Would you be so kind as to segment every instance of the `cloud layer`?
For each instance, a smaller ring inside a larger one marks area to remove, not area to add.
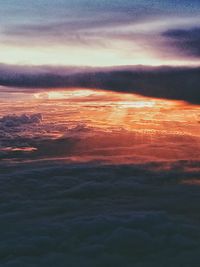
[[[9,87],[24,88],[29,88],[30,91],[37,88],[41,90],[42,89],[70,88],[74,87],[83,88],[92,88],[117,91],[122,92],[130,92],[153,97],[173,99],[184,100],[193,103],[200,104],[200,93],[199,89],[200,79],[200,68],[198,67],[189,68],[173,67],[136,67],[102,68],[69,68],[38,67],[21,67],[5,65],[0,65],[0,71],[1,75],[0,80],[0,85]]]
[[[158,170],[168,163],[161,164],[113,166],[83,165],[72,165],[61,162],[52,161],[34,163],[18,164],[0,163],[1,171],[1,201],[0,208],[1,212],[0,229],[2,238],[0,243],[1,251],[0,263],[4,266],[14,267],[19,265],[23,267],[28,266],[55,266],[63,267],[67,265],[71,267],[94,266],[121,266],[130,267],[134,265],[138,267],[183,266],[198,266],[200,250],[199,203],[199,186],[185,184],[181,182],[198,178],[198,174],[195,170],[195,162],[184,162],[184,166],[190,168],[189,172],[183,170],[183,162],[177,162],[166,171]]]

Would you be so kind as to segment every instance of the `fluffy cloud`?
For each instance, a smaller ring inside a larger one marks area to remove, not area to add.
[[[142,146],[134,143],[134,132],[129,135],[123,132],[119,135],[108,132],[98,136],[87,134],[95,131],[84,124],[78,124],[69,129],[64,126],[65,135],[59,138],[46,136],[47,132],[61,130],[59,123],[46,123],[45,119],[40,123],[32,123],[31,116],[14,116],[13,121],[20,121],[16,124],[0,127],[2,145],[21,149],[2,152],[0,164],[0,232],[1,236],[0,247],[0,265],[9,267],[22,266],[51,266],[65,267],[66,265],[76,267],[89,266],[123,266],[127,267],[156,266],[194,266],[199,263],[200,241],[199,210],[200,196],[199,192],[200,187],[194,183],[199,181],[199,161],[189,160],[169,162],[160,162],[162,156],[158,152],[159,162],[149,162],[145,164],[127,164],[103,165],[101,161],[94,160],[95,156],[118,155],[122,145],[122,158],[125,158],[131,143],[134,155],[141,151],[144,157],[146,146],[144,135],[141,140]],[[169,142],[165,145],[161,136],[155,138],[157,146],[151,141],[154,151],[159,151],[159,147],[171,150],[177,159],[178,144],[179,140],[177,136],[170,140],[177,144],[171,147]],[[72,158],[77,156],[92,155],[93,162],[82,164],[72,164]],[[187,138],[187,143],[193,141],[192,155],[198,154],[197,146],[193,139]],[[0,124],[5,124],[11,116],[2,117]],[[187,146],[181,138],[181,150],[183,154],[183,145]],[[29,147],[30,151],[22,151]],[[128,136],[132,141],[128,143]],[[113,144],[109,145],[114,138]]]
[[[7,115],[0,118],[0,157],[1,159],[5,158],[11,154],[11,157],[14,156],[18,155],[18,153],[22,153],[31,152],[36,150],[36,148],[32,147],[31,144],[31,138],[33,138],[33,134],[35,129],[38,133],[38,129],[36,130],[36,125],[39,125],[42,121],[42,114],[38,113],[34,114],[28,115],[27,114],[17,115]]]
[[[8,127],[12,127],[19,126],[25,124],[40,123],[42,120],[42,114],[38,113],[39,114],[30,114],[32,115],[23,114],[18,116],[16,115],[7,115],[1,118],[0,117],[0,122],[3,126]]]
[[[0,229],[2,238],[0,244],[1,265],[6,266],[66,266],[80,267],[85,266],[123,266],[127,267],[166,266],[198,266],[200,246],[199,205],[199,186],[182,184],[183,179],[189,180],[199,176],[195,169],[195,162],[184,162],[184,166],[194,169],[187,172],[183,168],[183,162],[178,162],[167,171],[152,169],[162,167],[165,163],[155,165],[151,164],[137,165],[99,166],[95,164],[85,164],[73,165],[62,162],[51,161],[19,164],[0,163],[1,173],[1,201],[0,208],[1,212]]]

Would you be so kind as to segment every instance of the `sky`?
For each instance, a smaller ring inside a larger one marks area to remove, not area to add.
[[[103,267],[199,267],[200,255],[200,92],[200,0],[13,0],[0,0],[0,237],[0,266],[7,267]]]
[[[103,90],[63,89],[53,91],[48,88],[42,91],[37,91],[28,94],[26,88],[18,90],[13,88],[13,92],[5,93],[4,98],[0,97],[0,216],[0,249],[0,266],[11,267],[55,267],[122,267],[180,267],[198,267],[200,258],[200,153],[200,106],[178,101],[145,97],[131,94]]]
[[[29,65],[61,65],[96,66],[137,65],[137,64],[148,65],[198,65],[200,61],[200,19],[199,15],[200,9],[200,2],[197,0],[169,0],[165,1],[153,0],[150,1],[146,0],[126,0],[122,1],[118,0],[111,0],[107,1],[103,0],[50,0],[37,0],[33,1],[17,0],[9,0],[5,1],[1,0],[0,19],[1,26],[0,31],[1,44],[0,45],[0,62],[6,64]]]

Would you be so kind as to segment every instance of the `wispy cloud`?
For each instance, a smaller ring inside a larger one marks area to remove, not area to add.
[[[194,27],[200,24],[198,13],[200,8],[199,2],[194,0],[189,3],[186,1],[168,1],[164,3],[158,0],[150,1],[97,1],[86,0],[49,2],[38,0],[31,4],[26,1],[14,1],[10,0],[2,4],[0,15],[2,19],[0,35],[1,39],[0,54],[3,62],[18,63],[23,59],[31,64],[40,64],[43,57],[49,63],[56,65],[55,57],[64,59],[59,53],[61,48],[66,57],[63,63],[70,64],[77,64],[78,58],[81,65],[103,65],[100,58],[96,58],[95,63],[91,56],[90,61],[88,58],[88,48],[92,54],[100,54],[106,59],[108,54],[113,56],[109,60],[109,64],[104,59],[104,64],[108,65],[115,65],[116,60],[120,64],[129,64],[127,58],[134,64],[134,62],[144,64],[145,59],[149,64],[166,60],[172,62],[178,60],[186,61],[188,57],[187,53],[180,55],[174,51],[169,49],[171,44],[163,41],[163,32],[176,29],[178,24],[179,27]],[[55,55],[51,58],[49,49],[52,48]],[[74,59],[67,59],[73,50]]]

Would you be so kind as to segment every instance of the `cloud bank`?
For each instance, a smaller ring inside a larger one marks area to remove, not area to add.
[[[184,162],[184,167],[190,167],[194,171],[184,171],[182,162],[178,162],[166,171],[159,170],[162,164],[103,166],[92,164],[69,165],[64,162],[51,161],[19,164],[0,163],[1,173],[1,201],[0,205],[1,213],[0,227],[1,239],[0,243],[1,251],[0,264],[5,267],[26,266],[58,266],[83,267],[122,266],[129,267],[133,266],[140,267],[181,266],[185,267],[192,266],[198,266],[200,256],[199,197],[200,186],[182,184],[183,180],[191,181],[195,176],[198,180],[198,174],[195,170],[195,162]],[[153,170],[157,166],[158,170]]]
[[[57,68],[45,66],[43,67],[21,67],[5,65],[0,65],[0,85],[10,87],[22,88],[27,88],[27,92],[36,89],[41,90],[45,89],[68,88],[76,87],[81,88],[91,88],[133,93],[140,94],[146,96],[171,99],[184,100],[192,103],[199,104],[200,102],[200,92],[199,88],[200,80],[200,68],[198,67],[146,67],[141,66],[135,67],[97,68],[61,68],[57,67]]]

